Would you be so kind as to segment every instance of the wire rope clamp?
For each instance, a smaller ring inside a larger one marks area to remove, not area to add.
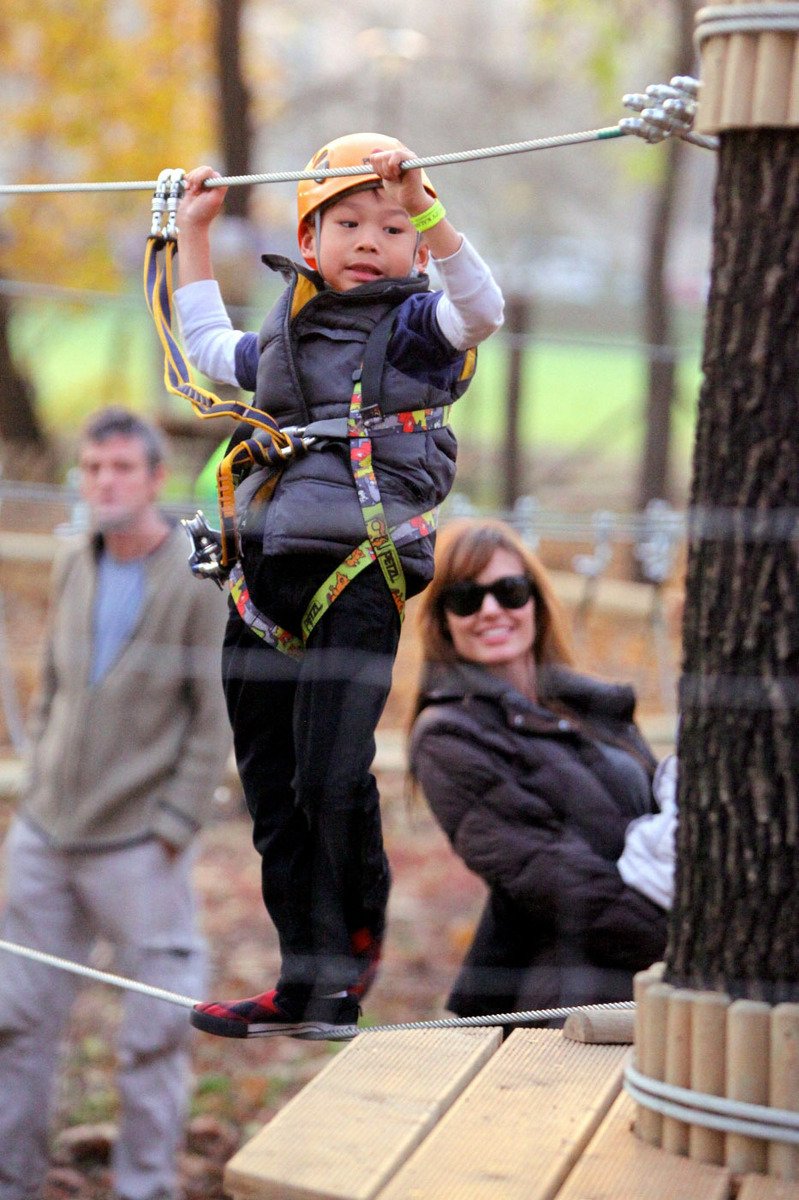
[[[619,127],[625,133],[636,135],[651,144],[656,144],[671,136],[676,136],[707,148],[715,148],[715,141],[693,133],[693,127],[698,105],[699,81],[689,76],[674,76],[668,84],[650,84],[643,93],[631,93],[623,96],[622,102],[625,107],[641,115],[620,120]]]

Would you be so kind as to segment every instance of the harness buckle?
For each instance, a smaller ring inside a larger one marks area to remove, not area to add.
[[[210,527],[202,510],[198,510],[193,518],[183,518],[180,523],[186,531],[192,550],[188,560],[192,574],[203,579],[211,578],[221,590],[224,584],[230,570],[222,565],[221,556],[222,545],[220,533]]]
[[[367,406],[362,406],[361,411],[361,416],[363,424],[367,426],[381,419],[382,414],[378,403],[374,403]]]
[[[317,441],[317,437],[312,435],[306,435],[306,426],[291,425],[283,427],[281,431],[291,439],[291,445],[286,446],[278,451],[279,456],[286,459],[294,457],[300,449],[305,452],[308,449]]]

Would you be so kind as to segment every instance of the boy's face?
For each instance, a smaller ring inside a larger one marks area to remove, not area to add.
[[[392,201],[381,187],[346,195],[323,212],[321,222],[321,244],[317,244],[316,232],[311,223],[304,225],[300,246],[303,255],[315,258],[326,282],[333,290],[346,291],[363,284],[386,278],[401,278],[410,275],[415,264],[421,271],[428,262],[428,247],[422,246],[416,251],[417,235],[404,209]]]

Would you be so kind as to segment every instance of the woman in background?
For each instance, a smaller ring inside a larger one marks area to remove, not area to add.
[[[629,686],[604,682],[574,671],[568,626],[543,566],[508,525],[496,520],[465,519],[451,523],[439,534],[434,581],[421,598],[418,614],[424,663],[410,745],[410,771],[459,857],[489,885],[489,899],[447,1006],[458,1015],[478,1015],[631,999],[633,974],[663,956],[666,930],[665,909],[625,882],[617,868],[629,822],[656,809],[651,790],[656,761],[634,722],[635,695]]]

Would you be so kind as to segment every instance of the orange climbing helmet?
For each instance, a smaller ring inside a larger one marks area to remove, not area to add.
[[[329,142],[315,153],[305,167],[306,172],[318,168],[322,170],[364,165],[375,150],[392,150],[401,147],[402,143],[395,138],[380,133],[362,132],[340,137]],[[298,217],[298,241],[302,235],[303,226],[309,218],[318,213],[332,201],[348,191],[381,186],[382,180],[378,175],[371,173],[361,175],[328,177],[298,181],[297,195]],[[422,176],[423,186],[433,200],[437,194],[424,170]],[[316,269],[317,263],[308,258],[309,265]]]

